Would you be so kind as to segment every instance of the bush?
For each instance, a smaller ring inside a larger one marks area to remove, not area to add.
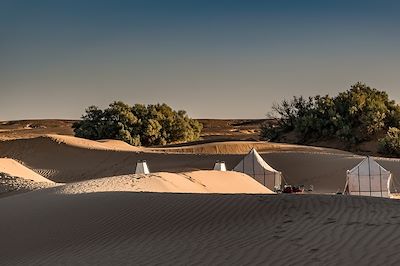
[[[73,125],[75,136],[94,140],[103,139],[118,139],[135,146],[144,145],[148,146],[153,145],[164,145],[170,143],[198,140],[203,126],[196,120],[189,118],[185,111],[175,111],[166,104],[147,105],[138,104],[130,106],[120,101],[111,103],[104,111],[95,106],[90,106],[82,117],[82,120],[77,122]]]
[[[285,134],[289,132],[294,132],[301,139],[297,142],[302,143],[312,140],[317,140],[329,138],[333,138],[338,139],[350,145],[373,139],[378,134],[384,133],[391,127],[399,127],[400,119],[400,108],[395,102],[390,100],[386,92],[371,88],[365,84],[358,82],[345,92],[339,93],[336,97],[324,96],[317,96],[306,99],[302,97],[295,97],[291,100],[283,100],[281,104],[275,104],[273,107],[273,112],[279,121],[277,128],[272,128],[267,125],[261,126],[261,138],[269,140],[278,140]]]
[[[385,154],[397,156],[400,156],[400,129],[392,127],[393,128],[389,128],[388,132],[387,132],[385,137],[379,140],[380,147],[380,152]]]

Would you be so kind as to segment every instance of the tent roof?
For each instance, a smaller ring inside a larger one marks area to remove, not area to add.
[[[280,172],[273,168],[267,163],[266,163],[256,150],[254,147],[242,160],[235,168],[235,169],[240,168],[238,169],[242,168],[240,167],[244,160],[248,159],[256,161],[257,163],[265,169],[271,172],[273,172],[280,173]]]
[[[365,168],[369,167],[371,169],[381,169],[379,170],[385,173],[391,173],[379,164],[371,157],[368,156],[365,158],[358,164],[356,166],[350,170],[347,171],[350,173],[354,173],[352,172],[358,171],[359,168]]]

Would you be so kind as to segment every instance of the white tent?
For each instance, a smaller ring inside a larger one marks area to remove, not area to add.
[[[222,171],[226,171],[226,166],[224,161],[217,161],[214,166],[213,170]]]
[[[345,193],[352,195],[374,196],[377,197],[390,197],[390,192],[391,172],[385,169],[376,162],[373,158],[367,157],[356,166],[352,169],[347,171],[347,178],[345,188]]]
[[[253,178],[266,187],[272,190],[280,189],[282,181],[282,173],[276,170],[266,163],[254,148],[253,148],[233,170],[239,172],[241,172],[253,177]]]
[[[147,162],[144,160],[139,160],[136,165],[135,175],[136,174],[148,174],[150,173],[149,169],[147,165]]]

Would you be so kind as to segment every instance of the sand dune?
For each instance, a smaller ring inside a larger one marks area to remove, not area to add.
[[[52,181],[42,176],[23,165],[16,161],[12,159],[6,158],[0,158],[0,197],[10,196],[15,194],[32,191],[38,189],[52,187],[58,185]]]
[[[65,183],[112,176],[128,175],[134,173],[137,160],[146,159],[152,172],[184,172],[198,170],[211,170],[216,160],[225,160],[228,169],[232,169],[244,157],[238,152],[253,147],[252,142],[244,142],[204,144],[208,147],[221,147],[226,151],[235,146],[240,146],[233,154],[210,154],[212,149],[207,150],[208,154],[187,153],[179,154],[176,149],[172,152],[157,151],[132,147],[125,150],[118,149],[119,145],[124,146],[128,145],[117,141],[109,141],[105,144],[101,142],[78,139],[73,137],[55,136],[49,136],[37,138],[12,140],[0,142],[0,157],[14,158],[52,181]],[[347,170],[352,168],[364,158],[347,153],[335,153],[330,150],[315,152],[297,150],[291,151],[284,151],[277,148],[261,154],[264,159],[275,169],[282,171],[288,183],[293,184],[313,185],[316,193],[333,193],[344,188]],[[377,158],[377,161],[394,174],[394,179],[399,185],[400,167],[399,159],[391,159]],[[118,142],[117,147],[104,147],[113,145]],[[255,142],[254,144],[265,145],[265,143]],[[225,145],[229,148],[224,148],[220,145]]]
[[[399,258],[400,233],[398,227],[400,220],[400,206],[399,201],[364,197],[305,195],[301,196],[273,195],[221,195],[199,194],[138,193],[117,192],[67,195],[51,193],[48,189],[2,199],[0,203],[0,234],[3,240],[0,244],[1,253],[0,265],[58,265],[62,264],[119,265],[170,264],[186,265],[190,264],[261,265],[397,265]]]
[[[0,142],[0,157],[6,157],[21,161],[24,165],[10,159],[0,159],[6,169],[13,169],[13,174],[41,180],[45,177],[57,182],[69,182],[67,184],[0,199],[0,251],[0,265],[129,265],[162,264],[186,265],[190,264],[221,265],[396,265],[400,258],[398,251],[400,244],[400,202],[396,200],[366,197],[315,195],[268,195],[270,191],[246,175],[234,172],[203,171],[212,168],[215,160],[224,160],[231,170],[253,146],[259,149],[263,158],[273,167],[282,171],[289,184],[313,184],[316,192],[327,193],[343,188],[346,171],[361,161],[362,157],[334,150],[281,145],[258,142],[225,142],[155,149],[136,148],[114,140],[94,141],[55,135]],[[399,160],[378,158],[378,162],[393,173],[395,180],[400,174]],[[147,159],[152,175],[134,175],[135,166],[138,159]]]
[[[258,194],[275,194],[260,184],[249,176],[238,172],[204,171],[195,171],[197,172],[177,173],[155,173],[148,175],[130,175],[110,177],[68,184],[53,189],[54,193],[67,194],[77,194],[98,192],[123,191],[146,192],[162,192],[185,193],[235,193]]]
[[[87,149],[102,150],[127,151],[142,152],[150,153],[155,152],[187,154],[245,154],[254,147],[260,152],[279,151],[297,151],[323,153],[346,154],[350,154],[350,153],[334,149],[309,146],[265,142],[255,141],[233,141],[215,142],[192,145],[183,144],[181,145],[173,145],[169,147],[152,148],[136,147],[119,140],[101,140],[95,141],[71,136],[50,134],[41,137],[47,138],[60,144],[64,144],[75,147]]]
[[[142,151],[143,149],[139,147],[135,147],[126,143],[122,141],[116,140],[105,140],[95,141],[76,137],[63,135],[53,135],[48,135],[42,137],[47,138],[60,144],[64,144],[75,147],[87,149],[102,150],[128,151],[132,151],[136,152],[138,151]]]
[[[18,177],[34,181],[35,182],[43,182],[54,183],[54,182],[40,175],[35,172],[24,166],[18,162],[12,159],[6,158],[0,158],[0,172],[5,173],[9,175]]]
[[[56,186],[61,184],[59,184],[46,182],[36,182],[29,179],[20,178],[18,177],[9,175],[4,173],[0,173],[0,198],[3,197],[7,197],[21,193],[29,192],[32,191],[40,189],[52,187]]]
[[[245,154],[249,152],[252,148],[256,148],[260,152],[294,151],[314,152],[319,153],[350,154],[350,153],[334,149],[317,147],[288,144],[276,143],[265,142],[257,141],[227,141],[223,142],[216,142],[203,144],[178,146],[179,147],[155,148],[149,149],[155,151],[161,151],[169,153],[178,153],[201,154]]]

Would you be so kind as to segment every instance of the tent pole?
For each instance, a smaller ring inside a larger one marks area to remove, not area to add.
[[[258,180],[257,179],[255,173],[255,162],[254,164],[255,156],[253,152],[252,164],[253,162],[253,175],[254,179]]]
[[[369,178],[370,192],[370,196],[372,196],[371,180],[371,173],[370,162],[370,158],[368,155],[368,164],[369,174]]]
[[[360,176],[360,170],[359,165],[357,169],[358,169],[358,176],[359,190],[359,195],[361,195],[361,191]]]
[[[243,160],[243,166],[242,164],[243,169],[243,173],[245,173],[245,169],[244,165],[246,157],[244,157]]]
[[[265,187],[265,169],[263,169],[263,181]]]
[[[380,187],[381,197],[383,197],[382,182],[382,174],[381,167],[379,167],[380,177]]]
[[[275,181],[276,177],[276,172],[274,172],[274,187],[276,187],[276,179]]]

